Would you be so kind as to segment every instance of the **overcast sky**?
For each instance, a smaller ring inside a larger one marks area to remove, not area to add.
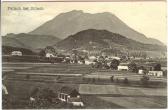
[[[4,35],[8,33],[26,33],[31,31],[47,21],[50,20],[60,13],[65,12],[67,12],[75,9],[76,10],[82,10],[85,12],[92,13],[109,12],[114,14],[118,17],[129,26],[139,32],[144,34],[148,37],[154,38],[166,43],[166,2],[162,1],[160,2],[3,2],[2,5],[2,24],[1,22],[2,27],[1,34]],[[41,7],[44,9],[42,10],[31,10],[27,11],[23,10],[14,10],[8,9],[12,7],[21,7],[19,8],[28,7]]]

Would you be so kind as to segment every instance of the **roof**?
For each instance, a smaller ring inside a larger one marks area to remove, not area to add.
[[[71,98],[70,97],[69,102],[81,102],[81,99],[79,98]]]
[[[20,51],[12,51],[12,53],[23,53]]]
[[[76,97],[78,95],[80,95],[78,91],[76,89],[65,86],[61,88],[59,92],[63,93],[68,94],[73,97],[73,96]]]
[[[128,63],[120,63],[119,66],[128,66],[130,64]]]

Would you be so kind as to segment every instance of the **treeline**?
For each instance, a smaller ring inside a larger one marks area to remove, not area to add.
[[[2,46],[2,55],[9,55],[12,53],[10,52],[17,51],[21,51],[23,55],[36,55],[36,53],[31,50],[23,48],[14,47],[8,46]]]

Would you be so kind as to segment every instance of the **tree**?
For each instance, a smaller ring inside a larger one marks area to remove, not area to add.
[[[118,66],[120,62],[118,60],[114,59],[113,59],[110,64],[110,68],[112,69],[116,69],[114,70],[118,69]]]
[[[157,63],[159,64],[156,64],[154,67],[154,71],[161,71],[161,64]]]
[[[133,62],[131,62],[128,66],[129,70],[132,72],[138,72],[138,70],[137,65]]]
[[[112,83],[114,80],[114,76],[111,76],[110,79]]]
[[[141,79],[140,79],[142,84],[145,86],[147,86],[149,81],[149,77],[145,75],[143,75]]]
[[[39,53],[39,57],[40,56],[44,57],[46,53],[45,54],[45,50],[41,50]]]
[[[125,77],[123,83],[126,84],[128,84],[128,79],[126,78]]]
[[[51,46],[47,46],[45,49],[45,53],[48,53],[57,54],[55,49],[53,49],[55,48]]]

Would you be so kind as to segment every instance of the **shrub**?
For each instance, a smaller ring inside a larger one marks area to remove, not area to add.
[[[124,78],[124,79],[123,83],[126,84],[128,84],[129,83],[127,78]]]
[[[119,83],[119,79],[117,77],[116,82]]]
[[[27,81],[28,80],[30,79],[30,75],[28,73],[26,76]]]
[[[93,77],[92,82],[95,83],[95,78],[94,79]]]
[[[131,62],[128,66],[129,70],[132,72],[136,72],[137,74],[138,70],[137,65],[133,62]]]
[[[149,77],[145,75],[140,79],[142,84],[145,86],[147,86],[149,81]]]
[[[156,64],[154,67],[154,71],[161,71],[161,64]]]
[[[110,79],[111,82],[115,81],[114,80],[114,76],[111,76]]]
[[[114,70],[118,69],[118,66],[120,62],[118,60],[114,59],[113,59],[110,64],[110,68],[112,69],[116,69]]]

